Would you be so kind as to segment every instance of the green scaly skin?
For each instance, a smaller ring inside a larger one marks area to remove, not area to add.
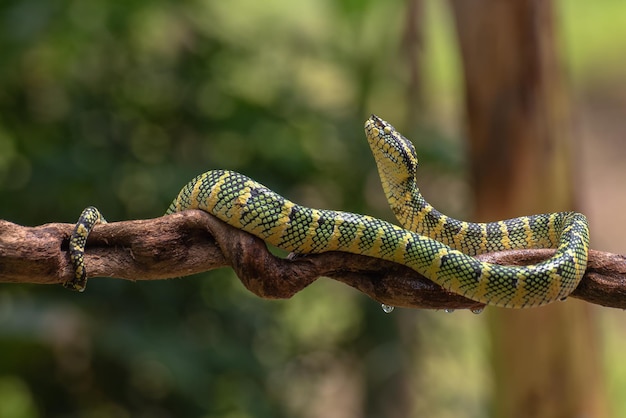
[[[487,224],[500,229],[499,242],[519,242],[508,234],[523,234],[526,240],[548,234],[556,244],[557,249],[553,257],[536,265],[517,267],[495,265],[481,262],[476,259],[432,238],[372,217],[352,213],[308,208],[293,203],[264,186],[241,174],[222,170],[215,170],[199,175],[183,188],[168,210],[167,214],[189,209],[201,209],[230,224],[285,250],[304,254],[331,251],[342,251],[371,256],[404,264],[449,290],[482,303],[508,307],[538,306],[564,298],[576,287],[584,272],[587,260],[588,230],[585,216],[576,213],[560,216],[547,215],[545,223],[555,234],[533,230],[541,223],[542,216],[519,218],[519,225],[510,220]],[[500,248],[502,244],[484,244],[495,235],[473,233],[476,225],[450,219],[433,210],[422,198],[416,186],[407,186],[410,182],[395,181],[397,175],[380,175],[392,206],[397,213],[407,213],[400,222],[414,224],[414,218],[421,216],[435,225],[422,230],[437,236],[438,231],[471,231],[464,238],[470,242],[460,246],[482,250],[485,245],[489,248]],[[366,132],[380,171],[391,173],[398,171],[393,165],[405,165],[400,171],[411,172],[412,155],[392,141],[401,136],[390,125],[373,115],[366,123]],[[71,257],[78,276],[67,285],[71,288],[80,288],[79,272],[86,272],[80,257]],[[78,246],[87,235],[81,233],[72,239]],[[91,222],[84,222],[82,215],[77,224],[94,227]],[[87,209],[87,217],[93,218],[93,209]],[[444,238],[451,233],[439,233]]]

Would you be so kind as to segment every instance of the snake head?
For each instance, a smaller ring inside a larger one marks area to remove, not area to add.
[[[412,143],[399,132],[389,123],[375,115],[373,113],[365,123],[365,131],[368,142],[373,153],[380,173],[383,178],[391,174],[398,179],[414,179],[418,165],[418,160],[415,148]]]

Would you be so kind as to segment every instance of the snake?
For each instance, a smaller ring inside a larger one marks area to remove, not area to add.
[[[558,212],[527,216],[487,223],[464,222],[444,215],[426,201],[417,186],[418,153],[412,143],[387,122],[372,114],[365,123],[365,134],[373,154],[386,198],[401,226],[371,216],[342,211],[310,208],[296,204],[258,182],[242,174],[227,170],[212,170],[197,176],[182,188],[167,210],[167,214],[193,209],[204,211],[283,250],[298,254],[310,254],[337,251],[364,255],[403,264],[447,290],[483,304],[512,308],[534,307],[565,299],[577,286],[584,274],[588,258],[589,230],[586,216],[577,212]],[[75,275],[63,284],[70,289],[81,291],[85,289],[87,273],[84,261],[84,253],[88,235],[95,225],[106,221],[95,207],[91,206],[82,212],[69,240],[69,256]],[[513,266],[488,263],[475,258],[478,254],[519,248],[554,248],[554,254],[549,258],[533,265]]]

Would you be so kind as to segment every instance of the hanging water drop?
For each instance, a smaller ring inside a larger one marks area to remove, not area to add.
[[[445,308],[444,311],[446,313],[452,313],[456,310],[455,309],[449,308]]]
[[[396,307],[385,304],[381,304],[381,306],[382,310],[386,313],[391,313],[395,308]]]
[[[475,308],[471,309],[471,312],[474,314],[481,314],[483,312],[484,308],[485,307],[481,307],[479,308]]]

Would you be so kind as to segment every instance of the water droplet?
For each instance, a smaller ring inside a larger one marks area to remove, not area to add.
[[[448,313],[452,313],[456,310],[451,308],[447,308],[443,310],[445,311],[443,312]]]
[[[381,306],[382,310],[386,313],[391,313],[395,308],[396,307],[385,304],[381,304]]]
[[[481,307],[479,308],[475,308],[471,309],[471,312],[474,314],[481,314],[483,312],[484,308],[485,307]]]

